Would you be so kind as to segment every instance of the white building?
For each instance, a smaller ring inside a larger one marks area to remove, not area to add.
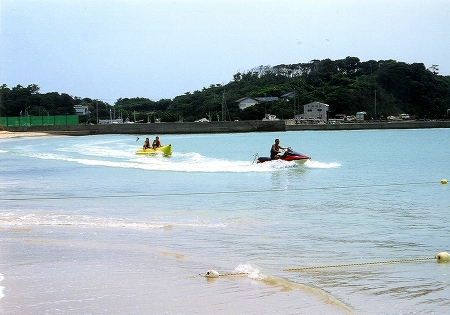
[[[318,102],[312,102],[305,105],[303,105],[304,111],[303,115],[299,115],[301,116],[298,118],[304,119],[324,120],[326,123],[328,119],[329,106],[330,105]]]
[[[253,98],[249,97],[246,97],[236,100],[236,103],[238,103],[239,109],[243,110],[244,109],[255,105],[258,104],[271,101],[275,101],[278,100],[278,97],[255,97]]]
[[[365,121],[365,117],[367,113],[363,111],[361,112],[357,112],[356,115],[356,121],[359,122]]]
[[[260,103],[256,100],[256,99],[248,97],[244,97],[246,98],[242,98],[236,101],[238,104],[240,110],[241,108],[241,110],[255,105]]]
[[[99,123],[100,124],[123,124],[123,119],[109,119],[101,120],[100,118]]]
[[[76,115],[83,116],[89,113],[88,106],[78,105],[74,105],[75,113]]]

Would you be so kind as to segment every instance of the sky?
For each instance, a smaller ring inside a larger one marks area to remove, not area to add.
[[[357,57],[362,61],[391,59],[408,63],[422,63],[428,68],[436,64],[441,75],[450,75],[450,0],[51,0],[0,0],[0,83],[11,87],[38,84],[41,93],[53,92],[64,93],[76,97],[102,100],[112,105],[119,98],[143,97],[157,101],[164,98],[171,99],[179,95],[200,90],[213,84],[226,84],[233,80],[233,75],[260,66],[303,63],[316,59],[343,59],[348,56]]]

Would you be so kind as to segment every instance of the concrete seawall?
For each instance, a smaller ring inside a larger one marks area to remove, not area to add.
[[[5,130],[19,132],[46,132],[62,134],[82,135],[105,134],[135,134],[139,135],[146,134],[184,134],[207,133],[227,133],[250,132],[260,132],[285,131],[285,125],[284,121],[240,121],[226,122],[224,121],[218,122],[195,123],[194,122],[178,123],[157,123],[145,124],[141,123],[129,124],[76,125],[40,126],[36,126],[4,127]]]
[[[332,124],[318,125],[286,125],[286,131],[305,130],[356,130],[379,129],[412,129],[435,128],[450,128],[450,121],[400,121],[396,122],[387,122],[353,123]]]
[[[32,126],[4,127],[4,130],[18,132],[44,132],[71,135],[117,134],[134,134],[138,135],[149,134],[184,134],[207,133],[228,133],[251,132],[276,132],[310,130],[354,130],[377,129],[411,129],[434,128],[450,128],[450,121],[411,121],[389,122],[355,123],[316,125],[287,125],[284,120],[276,121],[261,121],[256,121],[211,122],[201,123],[192,123],[194,122],[180,123],[122,124],[92,125],[69,125],[47,126]]]

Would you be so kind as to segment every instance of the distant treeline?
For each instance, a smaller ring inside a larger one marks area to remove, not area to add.
[[[205,117],[215,120],[225,118],[229,120],[247,120],[262,119],[267,112],[283,119],[292,118],[303,111],[302,105],[315,101],[322,102],[330,105],[330,117],[339,114],[353,115],[359,111],[367,111],[367,118],[382,119],[388,116],[406,113],[420,119],[438,119],[447,118],[450,107],[450,76],[442,76],[438,74],[438,64],[427,69],[422,63],[409,64],[392,60],[368,61],[362,62],[356,57],[349,57],[340,60],[313,60],[307,63],[271,66],[260,66],[244,72],[235,73],[232,81],[225,85],[213,84],[198,91],[177,96],[172,99],[164,99],[153,101],[147,98],[120,98],[112,105],[95,99],[74,97],[67,94],[51,93],[40,94],[38,85],[32,84],[26,87],[18,86],[10,88],[4,84],[0,89],[0,116],[17,116],[21,113],[31,115],[47,115],[74,114],[74,105],[83,105],[88,106],[90,114],[79,121],[96,123],[96,119],[109,119],[112,112],[116,118],[120,118],[145,122],[153,122],[157,119],[168,122],[179,121],[192,121]],[[264,103],[240,110],[235,101],[244,97],[278,97],[278,100]],[[294,100],[282,99],[281,96],[295,90],[295,107]]]

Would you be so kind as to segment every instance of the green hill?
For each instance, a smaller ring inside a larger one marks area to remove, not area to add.
[[[11,89],[3,84],[0,89],[0,116],[17,116],[19,112],[26,110],[31,115],[74,113],[72,109],[74,105],[87,105],[92,115],[86,118],[94,121],[93,116],[98,111],[99,118],[109,118],[111,107],[116,116],[145,122],[158,120],[165,121],[192,121],[208,116],[213,120],[247,120],[262,119],[265,113],[273,114],[282,119],[288,119],[303,111],[302,105],[315,101],[330,104],[330,117],[339,114],[353,115],[359,111],[366,111],[369,118],[380,119],[405,113],[420,119],[440,119],[447,118],[450,107],[450,76],[442,76],[438,74],[438,65],[427,69],[422,63],[409,64],[392,60],[371,60],[362,62],[356,57],[349,57],[339,60],[313,60],[307,63],[271,66],[259,66],[242,73],[236,73],[230,82],[224,85],[214,84],[195,92],[157,101],[139,97],[118,99],[113,105],[87,98],[82,99],[65,94],[53,93],[40,94],[38,85],[32,84],[25,88],[19,85]],[[277,97],[278,100],[263,103],[241,110],[235,101],[244,97]],[[296,101],[281,98],[281,96],[295,90]]]

